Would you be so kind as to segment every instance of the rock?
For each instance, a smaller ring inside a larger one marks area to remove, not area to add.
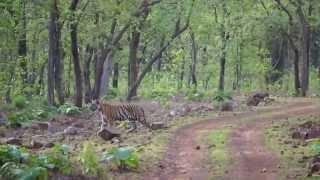
[[[320,163],[318,162],[319,163],[314,163],[310,166],[308,174],[309,177],[313,175],[315,173],[320,171]]]
[[[30,144],[30,148],[34,149],[38,149],[43,147],[44,145],[44,144],[35,140],[32,140]]]
[[[50,142],[49,142],[45,144],[44,147],[49,148],[53,147],[54,145],[54,143]]]
[[[74,135],[78,134],[78,132],[77,128],[73,127],[74,126],[70,126],[66,128],[63,133],[67,135]]]
[[[296,131],[292,133],[292,138],[294,139],[298,139],[302,138],[300,132]]]
[[[8,119],[5,113],[1,110],[0,111],[0,126],[3,125],[7,125],[8,123]]]
[[[110,140],[115,137],[120,137],[121,134],[120,131],[114,128],[110,127],[104,127],[104,128],[99,130],[97,134],[99,136],[103,139],[107,141]]]
[[[178,115],[177,111],[173,110],[171,111],[170,111],[169,115],[170,117],[174,117]]]
[[[257,105],[267,97],[269,97],[269,94],[268,93],[258,92],[259,93],[254,93],[254,94],[248,97],[247,101],[247,105],[250,106],[259,106]]]
[[[9,138],[5,141],[7,144],[18,145],[22,145],[22,139],[18,138],[11,137]]]
[[[152,122],[151,125],[150,124],[152,130],[156,130],[165,128],[165,124],[166,123],[162,122],[158,121],[160,122]]]
[[[33,122],[34,124],[33,128],[36,129],[44,130],[48,130],[48,129],[50,125],[51,124],[47,122],[43,122],[37,121],[38,122]]]
[[[220,104],[220,111],[233,111],[233,110],[235,106],[235,102],[230,100],[231,101],[225,101]]]
[[[261,173],[266,173],[267,171],[266,167],[265,169],[264,167],[261,171]]]
[[[186,113],[192,112],[191,111],[191,107],[189,105],[185,105],[182,107],[182,111]]]
[[[119,138],[120,137],[115,137],[111,139],[111,143],[113,144],[117,144],[121,142]]]
[[[84,123],[82,122],[76,122],[71,125],[78,128],[84,128]]]

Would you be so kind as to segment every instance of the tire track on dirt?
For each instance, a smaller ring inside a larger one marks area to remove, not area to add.
[[[211,130],[225,124],[232,123],[239,123],[239,120],[246,118],[250,119],[247,126],[245,125],[241,126],[234,131],[232,131],[230,148],[234,155],[232,159],[235,163],[231,168],[225,179],[248,179],[247,172],[248,172],[266,167],[263,164],[259,165],[255,162],[263,161],[267,158],[274,157],[273,154],[268,154],[266,149],[263,144],[263,135],[261,132],[264,123],[268,120],[279,119],[283,119],[300,115],[305,115],[318,113],[318,106],[311,102],[303,102],[299,102],[291,103],[280,108],[273,108],[259,112],[246,112],[234,115],[219,117],[184,126],[176,131],[167,148],[164,158],[160,163],[159,167],[155,167],[152,171],[144,175],[143,179],[147,180],[156,179],[162,180],[185,179],[194,179],[198,180],[206,179],[210,179],[210,170],[207,163],[206,164],[208,150],[203,143],[198,142],[200,136],[207,136]],[[257,152],[253,161],[251,162],[252,158],[252,154],[248,153],[252,144],[255,144],[258,148],[252,152]],[[255,175],[253,179],[265,179],[267,173],[262,174],[259,170]],[[266,166],[268,169],[277,165],[277,163]],[[246,164],[253,162],[257,164],[253,166]],[[248,131],[252,128],[257,130],[253,132]],[[247,156],[241,156],[247,152]],[[258,137],[250,139],[251,136]],[[200,149],[195,148],[199,145]],[[238,151],[243,153],[235,153]],[[240,166],[244,168],[236,168]],[[274,176],[270,176],[271,180]],[[276,163],[279,160],[275,159]],[[245,145],[240,146],[242,143]]]

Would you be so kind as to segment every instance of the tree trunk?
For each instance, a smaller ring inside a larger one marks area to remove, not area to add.
[[[197,45],[195,41],[195,37],[194,32],[190,32],[190,34],[192,45],[192,57],[191,74],[191,83],[196,89],[197,85],[196,70],[197,59],[197,55],[198,49]]]
[[[77,29],[77,24],[75,16],[75,12],[77,5],[79,1],[77,0],[73,0],[71,4],[70,9],[72,14],[71,15],[70,33],[71,39],[71,48],[73,59],[74,69],[76,85],[76,92],[75,105],[79,107],[82,107],[82,101],[83,97],[82,92],[82,78],[81,71],[79,54],[78,49]]]
[[[300,94],[300,90],[301,86],[300,87],[299,68],[299,51],[298,49],[294,49],[294,77],[295,81],[294,82],[296,95],[299,95]]]
[[[44,76],[45,68],[47,65],[48,61],[47,61],[41,65],[39,72],[39,77],[38,86],[36,91],[37,95],[42,95],[43,92],[45,88],[44,81]]]
[[[236,55],[237,53],[237,58],[235,66],[235,79],[233,85],[233,90],[235,90],[240,89],[241,85],[241,69],[242,57],[241,52],[242,48],[242,44],[241,42],[237,44],[237,48]]]
[[[107,94],[108,88],[109,90],[109,85],[110,77],[112,69],[112,62],[113,54],[114,54],[111,50],[111,53],[109,53],[105,61],[104,60],[103,68],[103,72],[101,78],[101,82],[99,94],[99,97],[101,97]]]
[[[61,44],[59,42],[60,38],[60,34],[59,29],[60,31],[59,24],[59,20],[58,1],[56,0],[52,0],[50,8],[49,29],[49,49],[47,73],[48,79],[47,77],[48,84],[47,89],[48,103],[49,105],[53,105],[55,104],[54,99],[55,79],[55,67],[56,61],[59,61],[60,55],[59,45]]]
[[[306,96],[307,94],[309,83],[309,61],[310,55],[309,57],[310,51],[310,27],[305,16],[301,7],[302,6],[297,6],[297,12],[300,20],[302,31],[302,39],[301,43],[302,53],[302,69],[301,76],[301,94],[302,96]]]
[[[92,99],[92,92],[90,78],[90,65],[92,60],[94,49],[88,45],[87,44],[86,51],[85,55],[86,53],[85,62],[83,67],[84,85],[85,95],[84,99],[86,104],[90,103]]]
[[[185,59],[183,59],[181,65],[181,71],[179,72],[179,76],[178,89],[181,89],[183,87],[183,83],[185,72]]]
[[[225,72],[226,56],[226,47],[227,41],[225,33],[226,34],[223,30],[223,32],[221,32],[222,44],[221,52],[220,63],[220,68],[219,79],[219,83],[218,90],[220,91],[224,91],[224,82]]]
[[[59,102],[60,105],[65,103],[64,102],[65,95],[64,88],[64,83],[63,79],[64,69],[64,64],[61,52],[62,48],[61,39],[61,28],[59,23],[58,26],[58,32],[57,37],[58,35],[58,41],[57,56],[60,56],[55,60],[54,64],[55,72],[54,71],[55,77],[55,87]]]
[[[26,2],[25,0],[21,0],[20,2],[21,14],[21,22],[18,43],[18,54],[20,57],[20,64],[19,64],[22,70],[21,75],[20,75],[22,79],[22,84],[23,84],[22,88],[24,88],[27,82],[28,77],[27,60],[26,58],[27,54],[27,33],[26,24],[27,26],[26,17]]]
[[[162,64],[162,54],[157,61],[157,69],[160,73],[161,70]],[[165,37],[164,35],[161,39],[160,43],[160,47],[162,47],[165,41]]]
[[[169,47],[172,42],[173,41],[183,33],[189,26],[189,21],[190,15],[187,21],[186,25],[177,31],[172,35],[170,40],[163,45],[151,60],[147,63],[145,67],[139,76],[137,80],[130,90],[128,91],[127,100],[130,101],[133,96],[133,93],[135,89],[137,89],[145,76],[150,70],[150,69],[154,63],[155,63],[165,50]],[[193,8],[193,3],[192,6]]]
[[[119,74],[119,63],[114,63],[113,70],[113,80],[112,84],[113,88],[118,88],[118,84]]]
[[[128,69],[128,91],[131,89],[137,80],[139,68],[138,59],[138,54],[140,38],[140,31],[139,33],[136,29],[132,32],[129,48],[129,52]],[[132,90],[132,96],[136,96],[137,94],[137,90],[136,88]]]

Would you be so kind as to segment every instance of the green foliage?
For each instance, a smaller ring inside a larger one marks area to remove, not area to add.
[[[99,158],[96,153],[93,144],[90,142],[85,142],[81,151],[79,155],[79,159],[81,163],[83,173],[87,175],[92,175],[94,176],[98,174],[99,168],[98,164]]]
[[[120,170],[123,170],[129,168],[137,168],[139,164],[139,159],[134,148],[130,147],[123,147],[117,148],[119,147],[114,147],[104,153],[102,159],[104,161],[110,161],[114,163]]]
[[[58,108],[58,112],[63,113],[67,115],[72,115],[79,114],[80,112],[80,108],[79,108],[76,106],[70,103],[65,103],[65,104],[61,106]]]
[[[22,125],[24,123],[33,119],[34,118],[33,114],[29,111],[20,111],[22,112],[17,111],[19,112],[14,112],[10,113],[8,117],[9,121],[9,125],[14,127],[18,127]]]
[[[27,105],[27,101],[26,97],[22,96],[23,95],[19,95],[13,98],[13,103],[16,108],[22,109],[26,107]]]
[[[62,144],[64,145],[59,144],[55,144],[49,151],[45,152],[43,156],[41,156],[41,160],[40,162],[46,165],[48,168],[57,169],[57,170],[67,174],[70,173],[71,173],[71,168],[72,168],[70,160],[69,147],[69,146]]]
[[[200,101],[204,99],[205,97],[206,96],[204,91],[190,90],[188,91],[187,92],[187,99],[193,101]]]
[[[221,102],[223,101],[232,99],[232,97],[231,93],[223,91],[224,92],[220,91],[218,91],[214,94],[213,99],[213,101],[216,102]]]
[[[13,145],[0,145],[0,178],[5,179],[16,180],[35,180],[33,179],[46,180],[48,177],[48,170],[57,170],[64,173],[71,173],[71,163],[69,159],[69,147],[65,145],[55,144],[52,148],[45,152],[38,155],[30,152],[24,148],[19,148]]]
[[[102,97],[102,99],[107,100],[115,99],[118,95],[118,93],[117,89],[111,88],[110,88],[105,96]]]
[[[30,154],[26,149],[17,147],[12,145],[1,145],[0,148],[0,178],[2,179],[15,180],[13,179],[22,180],[32,180],[36,179],[45,180],[48,178],[48,173],[46,168],[44,167],[39,166],[39,164],[34,160],[38,157],[34,155],[30,155]]]

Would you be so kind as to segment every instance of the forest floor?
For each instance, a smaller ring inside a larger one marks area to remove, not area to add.
[[[164,106],[155,101],[141,101],[137,102],[146,110],[147,119],[154,121],[163,121],[167,127],[154,131],[150,131],[140,126],[137,133],[122,134],[119,142],[105,141],[96,135],[100,121],[97,113],[93,114],[84,113],[77,116],[60,115],[48,121],[35,121],[28,125],[21,128],[0,129],[0,143],[4,144],[11,137],[23,140],[21,144],[35,152],[40,152],[56,143],[66,144],[70,146],[74,162],[74,171],[71,176],[66,176],[62,179],[98,179],[81,176],[81,170],[78,165],[78,155],[85,140],[93,143],[95,151],[99,154],[112,147],[132,146],[139,149],[141,163],[137,169],[129,172],[122,172],[106,169],[104,177],[125,180],[137,179],[154,180],[217,179],[235,179],[239,180],[262,179],[278,179],[286,169],[278,152],[271,149],[266,140],[266,130],[280,122],[288,121],[288,118],[294,118],[312,115],[320,115],[320,104],[317,99],[305,98],[278,98],[271,104],[263,104],[253,108],[248,108],[245,104],[245,97],[235,100],[240,103],[233,112],[221,112],[216,108],[212,108],[212,102],[193,102],[174,99]],[[281,129],[277,129],[283,133],[289,133]],[[272,139],[276,139],[280,133],[275,135]],[[33,144],[40,145],[39,147],[34,147]],[[271,144],[277,142],[272,140]]]
[[[164,157],[159,166],[144,175],[144,179],[158,179],[162,180],[173,179],[234,179],[240,180],[271,179],[277,179],[284,167],[282,167],[278,155],[274,153],[266,146],[264,134],[264,130],[275,122],[294,117],[312,115],[320,115],[319,109],[320,105],[308,99],[301,99],[297,98],[288,101],[286,105],[274,106],[255,112],[246,112],[214,118],[188,125],[177,130],[174,135],[168,146]],[[210,132],[214,129],[224,128],[225,127],[231,128],[227,142],[221,142],[226,144],[226,150],[230,156],[227,163],[229,167],[222,172],[216,172],[212,166],[216,162],[210,162],[210,154],[211,148],[215,148],[215,144],[208,144],[208,141],[198,141],[204,137],[208,137]]]

